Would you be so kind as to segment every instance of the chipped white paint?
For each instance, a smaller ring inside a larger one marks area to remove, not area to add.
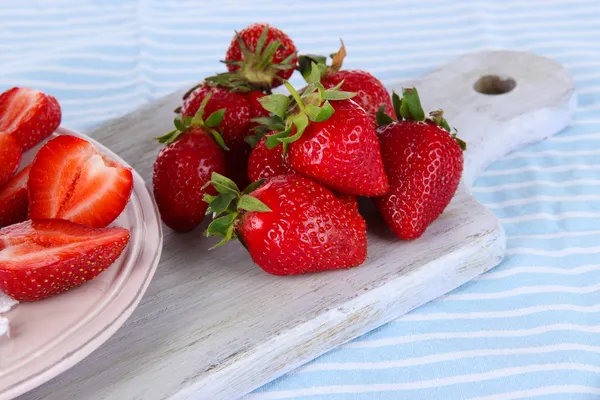
[[[268,275],[253,264],[245,251],[235,243],[214,251],[207,251],[214,242],[201,236],[202,228],[183,236],[167,230],[161,264],[141,304],[123,327],[101,347],[74,368],[23,397],[27,399],[114,399],[230,399],[240,396],[332,348],[366,332],[452,290],[499,263],[505,251],[505,237],[500,224],[493,214],[474,199],[464,184],[442,217],[432,225],[421,239],[409,243],[398,241],[388,233],[371,209],[367,210],[369,226],[369,257],[363,266],[349,270],[286,278]],[[465,181],[467,185],[492,161],[524,144],[550,136],[567,126],[576,100],[571,80],[560,66],[546,59],[522,53],[495,51],[466,55],[426,77],[413,83],[418,86],[425,108],[442,107],[451,123],[470,144],[466,159]],[[179,103],[180,92],[97,129],[91,135],[118,153],[150,181],[152,165],[159,148],[151,139],[169,130],[173,115],[171,110]],[[516,88],[508,94],[492,96],[475,93],[472,88],[479,75],[492,73],[511,75],[517,82]]]

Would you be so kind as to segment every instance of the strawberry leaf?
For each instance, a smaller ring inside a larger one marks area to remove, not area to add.
[[[343,100],[353,98],[357,93],[329,89],[325,91],[324,96],[324,100]]]
[[[270,26],[266,25],[265,26],[257,42],[255,49],[255,53],[260,54],[262,51],[268,35],[269,27]]]
[[[181,131],[184,131],[186,128],[184,121],[182,121],[181,116],[179,116],[174,119],[174,124],[177,129]]]
[[[223,138],[219,132],[215,129],[210,129],[210,132],[215,141],[222,149],[226,151],[230,150],[226,145]]]
[[[156,138],[156,139],[159,143],[166,144],[170,144],[174,142],[181,133],[181,131],[177,129],[175,129],[162,136]]]
[[[398,120],[402,120],[401,110],[401,106],[402,100],[398,94],[394,91],[393,90],[392,98],[393,108],[395,113]]]
[[[418,94],[417,89],[413,87],[414,88],[403,89],[403,97],[400,108],[401,115],[404,119],[414,121],[425,121],[425,114],[422,108]]]
[[[242,193],[244,195],[249,194],[256,190],[257,189],[263,184],[265,180],[264,179],[260,179],[250,184],[246,187]]]
[[[327,57],[319,55],[303,55],[299,56],[298,61],[298,67],[304,79],[308,82],[308,80],[313,68],[312,65],[316,64],[319,70],[320,75],[324,75],[323,74],[326,68]]]
[[[206,236],[215,236],[224,238],[220,242],[211,248],[212,249],[217,248],[223,245],[233,238],[234,228],[234,222],[238,216],[238,212],[234,212],[213,220],[208,227],[206,232]]]
[[[211,128],[213,128],[221,124],[222,121],[224,117],[226,110],[226,108],[222,108],[212,113],[204,122],[205,126]]]
[[[214,213],[218,215],[226,211],[233,199],[234,199],[238,196],[233,193],[224,193],[217,196],[210,202],[210,206],[209,208],[210,212]]]
[[[281,118],[284,119],[286,116],[290,101],[289,97],[282,94],[274,94],[266,96],[259,99],[259,101],[263,107],[263,108]]]
[[[312,62],[311,65],[311,69],[310,73],[306,79],[307,83],[310,84],[315,84],[320,81],[321,77],[321,73],[316,63]]]
[[[394,121],[390,116],[386,114],[385,109],[385,104],[382,104],[376,114],[376,118],[378,126],[384,126],[393,123]]]
[[[265,144],[267,148],[272,149],[276,147],[281,143],[280,139],[288,136],[292,133],[293,129],[293,127],[291,126],[289,127],[283,131],[273,134],[266,136],[266,139]]]
[[[307,106],[306,113],[312,122],[322,122],[328,120],[332,116],[335,111],[329,102],[330,101],[325,101],[321,107],[315,107],[317,112],[315,114],[315,110],[311,109],[311,113],[310,114]]]
[[[238,209],[241,209],[252,212],[268,212],[272,211],[268,206],[258,199],[249,195],[245,194],[241,196],[241,197],[237,205]]]
[[[293,136],[284,137],[279,139],[280,142],[289,144],[295,142],[301,137],[309,122],[307,115],[304,113],[300,113],[293,118],[292,121],[297,131]]]
[[[211,176],[211,180],[210,182],[215,188],[219,193],[231,193],[235,194],[239,193],[239,189],[237,185],[230,179],[218,173],[213,172]]]

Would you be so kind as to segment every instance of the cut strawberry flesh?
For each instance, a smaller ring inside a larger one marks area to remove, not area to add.
[[[0,190],[0,228],[21,222],[27,220],[28,203],[27,183],[31,166],[28,166],[16,175],[4,186]]]
[[[37,90],[24,87],[16,87],[6,91],[0,95],[0,131],[4,131],[10,134],[17,140],[23,151],[30,149],[42,140],[54,132],[59,125],[62,117],[60,106],[54,97],[43,93]]]
[[[28,185],[30,200],[30,210],[29,215],[31,219],[59,218],[94,227],[105,227],[117,218],[126,206],[133,188],[133,178],[131,170],[104,158],[91,143],[73,136],[59,136],[46,144],[38,153],[33,163]]]
[[[113,263],[120,255],[129,241],[129,231],[123,228],[92,228],[62,220],[40,220],[23,222],[0,230],[0,290],[18,301],[34,301],[57,294],[81,284],[95,277]]]
[[[0,130],[7,131],[11,131],[17,128],[21,122],[29,117],[28,113],[32,112],[39,97],[44,96],[39,90],[27,89],[15,90],[15,94],[11,98],[10,107],[6,107],[0,120]]]
[[[17,140],[13,138],[10,134],[0,131],[0,188],[11,179],[18,169],[21,159],[21,148]]]

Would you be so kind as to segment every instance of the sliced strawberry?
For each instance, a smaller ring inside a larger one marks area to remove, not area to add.
[[[5,185],[0,190],[0,228],[21,222],[27,220],[28,204],[28,200],[27,183],[31,166],[28,166],[15,176]]]
[[[130,235],[127,229],[116,227],[98,229],[76,224],[62,220],[41,220],[37,221],[26,221],[0,230],[0,290],[17,301],[36,301],[55,295],[80,285],[94,278],[111,265],[121,254],[129,241]]]
[[[21,159],[22,154],[20,144],[9,134],[4,132],[0,132],[0,188],[11,179],[18,169]]]
[[[36,90],[24,87],[20,88],[16,87],[0,94],[0,131],[4,131],[10,133],[19,143],[24,152],[34,146],[53,133],[60,124],[61,118],[61,110],[58,101],[52,96],[48,95]]]
[[[30,206],[29,217],[35,219],[59,218],[94,227],[106,227],[119,216],[127,204],[133,188],[133,178],[131,170],[102,156],[92,144],[82,139],[73,136],[63,135],[49,141],[37,154],[32,164],[28,186]]]

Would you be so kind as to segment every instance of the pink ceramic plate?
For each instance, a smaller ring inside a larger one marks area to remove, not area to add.
[[[43,301],[18,305],[6,314],[10,322],[10,338],[0,336],[0,400],[9,399],[33,389],[76,364],[107,340],[126,320],[137,306],[149,284],[158,264],[162,248],[162,233],[159,215],[153,199],[141,176],[134,171],[134,190],[130,202],[123,213],[114,224],[129,229],[131,233],[130,243],[118,261],[97,278],[76,289]],[[105,147],[82,134],[61,127],[56,133],[79,136],[91,141],[109,157],[126,165],[126,163]],[[27,153],[23,166],[31,161],[39,147]]]

